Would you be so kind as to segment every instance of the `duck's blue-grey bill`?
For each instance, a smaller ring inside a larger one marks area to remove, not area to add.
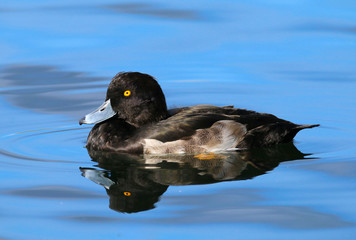
[[[116,114],[112,108],[111,104],[110,99],[106,101],[99,107],[99,108],[92,112],[88,114],[79,121],[79,124],[94,124],[99,123],[108,119],[112,117]]]

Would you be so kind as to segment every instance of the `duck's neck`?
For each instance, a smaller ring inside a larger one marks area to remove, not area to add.
[[[137,128],[139,128],[143,126],[148,124],[152,124],[158,122],[167,118],[168,116],[168,114],[161,115],[157,116],[151,116],[149,117],[145,116],[144,111],[143,113],[138,115],[137,118],[125,119],[126,122],[136,127]],[[141,116],[142,115],[144,116]]]
[[[119,118],[123,118],[126,122],[138,128],[145,125],[155,123],[165,119],[168,117],[168,113],[165,105],[158,109],[157,108],[153,111],[152,109],[148,108],[143,108],[145,109],[139,108],[133,108],[129,111],[123,116],[118,115]]]

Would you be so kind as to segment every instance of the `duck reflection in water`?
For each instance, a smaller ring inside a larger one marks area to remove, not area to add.
[[[278,166],[280,162],[300,159],[304,159],[307,155],[302,153],[292,143],[280,144],[272,147],[251,149],[247,151],[207,154],[191,155],[187,154],[165,155],[135,155],[109,152],[93,151],[89,151],[89,155],[97,164],[89,168],[80,168],[83,176],[104,187],[110,199],[110,208],[116,211],[128,213],[138,212],[153,209],[155,204],[170,185],[182,185],[209,184],[224,181],[232,181],[250,179],[259,175],[264,174]]]

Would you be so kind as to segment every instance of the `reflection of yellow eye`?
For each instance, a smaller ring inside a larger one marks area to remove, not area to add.
[[[124,92],[124,96],[130,96],[131,95],[131,91],[127,90]]]
[[[124,195],[127,196],[131,196],[131,193],[129,192],[124,192]]]

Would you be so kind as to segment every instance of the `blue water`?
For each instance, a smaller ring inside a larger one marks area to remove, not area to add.
[[[356,232],[356,211],[354,207],[356,196],[356,94],[356,3],[350,0],[338,1],[227,1],[158,1],[132,2],[104,0],[18,1],[3,0],[0,9],[0,110],[0,239],[237,239],[353,239]],[[278,149],[263,155],[257,165],[243,160],[243,156],[233,156],[227,161],[217,161],[210,167],[204,161],[192,164],[179,164],[173,159],[171,163],[146,165],[143,158],[126,162],[120,159],[111,164],[92,161],[84,147],[90,127],[78,126],[78,119],[101,104],[111,78],[119,71],[140,71],[156,76],[165,94],[169,108],[199,104],[230,105],[273,114],[296,123],[307,124],[321,124],[321,127],[300,132],[294,140],[294,147]],[[105,191],[105,184],[119,186],[117,191]],[[122,196],[122,191],[130,192],[131,196]],[[135,204],[136,194],[143,194]]]

